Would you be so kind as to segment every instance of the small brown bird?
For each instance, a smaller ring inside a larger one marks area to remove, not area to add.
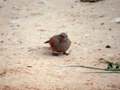
[[[51,47],[53,52],[51,53],[54,55],[60,55],[58,54],[62,53],[66,55],[67,55],[69,54],[65,52],[69,49],[69,48],[71,44],[71,42],[68,37],[69,36],[65,33],[60,33],[62,34],[52,36],[49,40],[44,43],[49,43]]]

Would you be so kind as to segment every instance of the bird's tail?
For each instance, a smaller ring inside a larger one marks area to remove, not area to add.
[[[49,39],[48,41],[43,42],[45,43],[49,43]]]

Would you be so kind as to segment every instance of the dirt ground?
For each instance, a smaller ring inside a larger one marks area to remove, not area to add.
[[[77,0],[0,0],[0,90],[120,90],[120,73],[101,73],[97,70],[87,69],[79,67],[66,67],[63,65],[82,65],[102,68],[106,68],[105,64],[99,62],[101,58],[115,62],[120,62],[120,24],[115,22],[116,18],[120,17],[120,0],[105,0],[94,3],[84,3]],[[68,51],[71,55],[65,56],[66,55],[54,56],[51,55],[51,51],[48,44],[44,44],[44,41],[48,40],[52,35],[61,33],[62,32],[66,32],[73,43]],[[106,48],[105,45],[110,45],[112,48]]]

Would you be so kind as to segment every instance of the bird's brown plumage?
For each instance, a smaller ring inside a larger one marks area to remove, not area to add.
[[[71,42],[66,33],[60,33],[62,34],[52,36],[49,40],[44,43],[49,43],[51,47],[53,52],[56,51],[54,52],[58,52],[66,54],[66,52],[69,48],[71,44]]]

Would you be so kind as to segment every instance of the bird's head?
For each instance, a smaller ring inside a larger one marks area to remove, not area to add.
[[[68,35],[66,33],[63,33],[59,34],[59,35],[61,43],[62,42],[66,41],[68,39]]]
[[[68,37],[66,33],[61,33],[59,36],[62,38],[67,38]]]

